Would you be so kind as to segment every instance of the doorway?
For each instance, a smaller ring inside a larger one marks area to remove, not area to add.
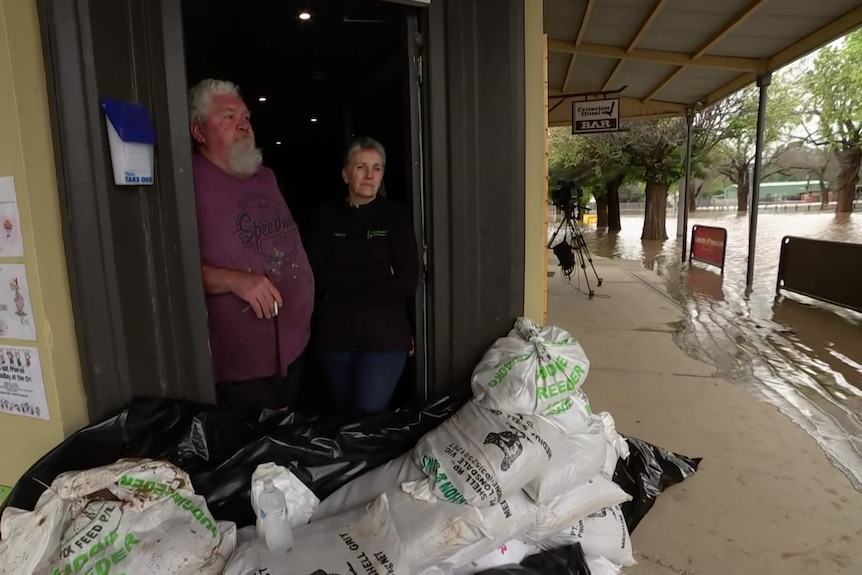
[[[383,0],[289,0],[277,3],[267,0],[248,0],[240,4],[223,0],[182,0],[182,14],[187,87],[205,78],[227,79],[238,85],[250,110],[258,147],[263,151],[264,163],[274,171],[302,235],[307,238],[310,215],[319,203],[345,194],[341,173],[344,149],[355,136],[371,136],[383,144],[388,156],[383,188],[387,198],[413,209],[419,246],[424,246],[421,158],[417,143],[422,136],[418,102],[419,61],[416,50],[419,10]],[[417,342],[417,354],[409,361],[392,401],[392,408],[414,399],[424,399],[425,282],[408,306]],[[301,403],[306,411],[316,413],[329,403],[313,353],[306,353]]]
[[[137,397],[166,397],[204,402],[215,402],[208,348],[194,200],[187,104],[182,5],[174,0],[37,0],[42,28],[42,39],[63,231],[79,351],[90,415],[94,420],[104,418]],[[425,248],[426,281],[417,298],[428,308],[428,328],[417,326],[417,350],[420,379],[415,388],[434,398],[469,389],[469,375],[488,347],[524,310],[524,222],[525,175],[524,0],[433,0],[407,20],[422,27],[423,47],[407,44],[414,54],[413,78],[422,70],[421,87],[411,90],[409,102],[415,126],[410,135],[412,201],[414,217]],[[106,96],[143,104],[151,115],[157,131],[155,183],[151,186],[115,186],[113,180],[104,117],[98,101]],[[428,218],[419,209],[428,204]]]

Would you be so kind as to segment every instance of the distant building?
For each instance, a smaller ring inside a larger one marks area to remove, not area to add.
[[[761,182],[760,187],[760,203],[797,202],[813,203],[821,201],[821,192],[819,181],[815,180],[801,181],[771,182]],[[737,192],[736,184],[724,187],[723,195],[724,199],[736,198]],[[831,186],[827,185],[827,192],[831,202],[834,198]]]

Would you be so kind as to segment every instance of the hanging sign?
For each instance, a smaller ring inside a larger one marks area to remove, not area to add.
[[[619,99],[611,99],[576,101],[572,103],[572,134],[584,134],[619,131]]]

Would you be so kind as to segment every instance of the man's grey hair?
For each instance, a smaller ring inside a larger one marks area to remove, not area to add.
[[[239,87],[233,83],[229,81],[208,78],[200,81],[189,90],[188,104],[189,108],[189,117],[192,122],[203,123],[206,119],[209,113],[213,96],[217,94],[229,94],[241,97]]]
[[[344,159],[344,166],[347,167],[352,163],[354,157],[358,152],[371,150],[375,151],[380,155],[382,164],[381,167],[385,171],[386,161],[386,153],[383,145],[376,140],[370,137],[360,137],[353,140],[347,149]]]

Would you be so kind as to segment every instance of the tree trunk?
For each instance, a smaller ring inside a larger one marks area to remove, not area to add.
[[[737,171],[737,187],[738,207],[737,209],[738,213],[745,213],[748,209],[749,197],[750,177],[747,164],[745,167]]]
[[[608,224],[608,203],[606,197],[595,197],[596,203],[597,227],[600,228],[607,228]]]
[[[821,210],[825,210],[828,206],[829,198],[829,190],[824,180],[822,174],[819,178],[819,186],[821,193],[820,200],[821,198]]]
[[[664,178],[660,176],[648,178],[646,189],[646,199],[644,223],[641,240],[667,240],[668,238],[666,231],[666,211],[667,205],[668,187]]]
[[[696,212],[697,208],[697,201],[705,185],[705,182],[701,182],[699,185],[692,181],[689,192],[689,212],[691,213]]]
[[[607,223],[608,230],[617,232],[621,230],[621,220],[619,194],[619,190],[624,180],[624,176],[619,176],[610,180],[605,183],[608,218]]]
[[[862,149],[857,142],[851,142],[844,149],[836,151],[836,157],[838,161],[840,169],[838,177],[836,213],[847,213],[852,211],[852,206],[855,195],[855,190],[859,177],[860,162],[862,164]]]

